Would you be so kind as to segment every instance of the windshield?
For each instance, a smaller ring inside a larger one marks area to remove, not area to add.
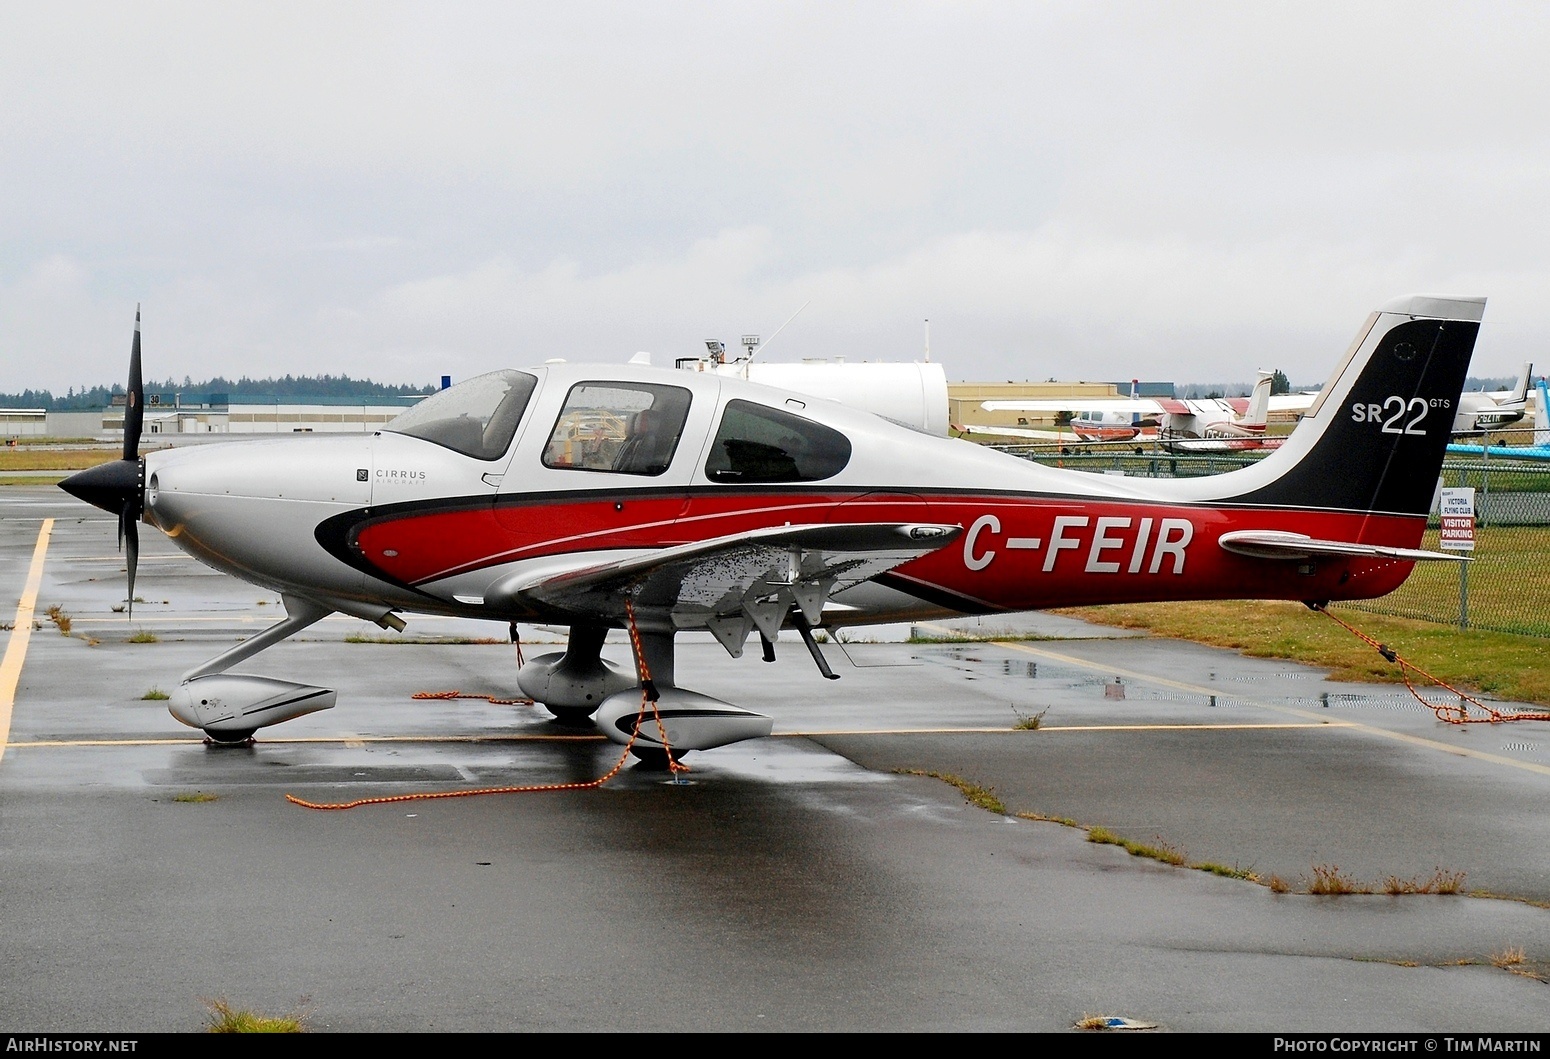
[[[537,381],[535,376],[512,370],[503,370],[479,376],[430,396],[391,421],[382,429],[423,439],[481,460],[494,460],[506,454]]]

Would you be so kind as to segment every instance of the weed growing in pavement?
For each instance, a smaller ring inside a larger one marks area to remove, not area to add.
[[[1461,893],[1465,872],[1449,872],[1437,867],[1431,877],[1424,879],[1401,879],[1392,875],[1386,877],[1383,883],[1384,892],[1391,895],[1422,894],[1437,894],[1452,895]]]
[[[1036,730],[1040,728],[1044,717],[1048,713],[1048,708],[1031,715],[1025,715],[1017,711],[1014,706],[1014,712],[1017,712],[1018,719],[1012,727],[1016,730]]]
[[[1447,872],[1438,867],[1430,883],[1435,888],[1431,891],[1422,891],[1448,895],[1455,895],[1463,892],[1464,872]]]
[[[1069,828],[1078,828],[1082,826],[1075,820],[1065,817],[1056,817],[1034,812],[1021,811],[1014,814],[1019,818],[1039,822],[1047,822],[1056,823]]]
[[[1519,966],[1525,963],[1525,953],[1522,947],[1508,946],[1499,952],[1491,954],[1489,958],[1493,966],[1503,969]]]
[[[1211,862],[1202,862],[1188,865],[1193,869],[1228,878],[1254,882],[1260,881],[1258,875],[1250,868],[1231,867]]]
[[[1315,895],[1340,895],[1370,893],[1368,889],[1362,887],[1339,869],[1337,865],[1314,865],[1313,870],[1313,880],[1308,884],[1307,893]]]
[[[995,795],[993,789],[974,784],[960,777],[950,774],[932,771],[915,769],[894,770],[902,774],[923,776],[940,780],[957,788],[970,803],[999,815],[1006,815],[1007,811],[1005,804]]]
[[[213,1033],[303,1033],[305,1028],[300,1015],[277,1016],[265,1016],[246,1009],[234,1009],[224,998],[204,1001],[210,1013],[207,1022],[207,1031]]]
[[[1158,838],[1155,844],[1147,844],[1124,838],[1101,826],[1093,826],[1088,833],[1088,841],[1100,844],[1111,844],[1119,846],[1132,855],[1154,860],[1174,866],[1186,866],[1187,859],[1182,851]]]

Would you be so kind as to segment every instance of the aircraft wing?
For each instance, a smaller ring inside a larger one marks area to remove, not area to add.
[[[967,424],[957,429],[966,434],[1018,438],[1039,441],[1066,442],[1080,442],[1082,438],[1070,431],[1003,426]]]
[[[1407,561],[1468,560],[1459,554],[1349,542],[1316,539],[1296,532],[1267,530],[1248,530],[1224,533],[1219,539],[1219,544],[1225,551],[1258,558],[1281,559],[1304,559],[1321,556],[1398,559]]]
[[[1159,401],[1145,398],[1058,398],[1054,399],[996,400],[982,402],[981,407],[985,411],[1078,412],[1157,414],[1167,410]]]
[[[520,602],[613,620],[625,620],[625,598],[633,598],[637,610],[669,611],[677,628],[710,627],[719,637],[727,627],[740,628],[739,645],[753,624],[772,637],[794,601],[811,624],[818,624],[826,598],[946,545],[962,534],[961,526],[911,523],[850,523],[774,527],[662,549],[646,555],[503,581],[486,593],[485,603]]]
[[[1318,393],[1289,393],[1269,396],[1268,411],[1273,413],[1278,412],[1306,412],[1318,397]]]
[[[1255,452],[1270,451],[1280,447],[1285,440],[1285,436],[1237,436],[1213,438],[1168,438],[1162,443],[1171,450],[1182,452],[1239,452],[1248,451]]]

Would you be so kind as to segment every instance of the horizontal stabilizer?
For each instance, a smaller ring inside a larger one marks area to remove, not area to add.
[[[1303,534],[1288,531],[1254,530],[1229,532],[1219,537],[1219,544],[1226,551],[1251,557],[1288,560],[1305,559],[1317,556],[1393,559],[1408,561],[1433,561],[1440,560],[1469,561],[1469,557],[1459,554],[1350,542],[1315,539]]]

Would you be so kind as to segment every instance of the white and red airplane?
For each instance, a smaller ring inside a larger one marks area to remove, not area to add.
[[[1409,296],[1374,312],[1287,443],[1253,466],[1209,478],[1166,480],[1101,476],[1043,466],[959,440],[928,436],[843,405],[718,375],[630,366],[559,364],[485,374],[428,398],[373,435],[292,437],[137,453],[143,407],[137,318],[122,459],[65,480],[66,491],[116,514],[127,542],[131,599],[141,520],[208,565],[282,594],[286,619],[182,676],[169,704],[172,714],[217,742],[244,742],[257,728],[334,705],[332,689],[226,670],[333,611],[403,628],[402,614],[427,613],[569,626],[567,651],[527,661],[515,682],[564,723],[596,725],[616,742],[629,743],[645,700],[654,696],[675,754],[769,734],[772,720],[678,686],[673,641],[679,631],[708,629],[735,658],[755,631],[768,658],[783,627],[798,631],[825,676],[831,676],[811,629],[1092,603],[1234,598],[1322,601],[1380,596],[1403,583],[1416,561],[1453,558],[1418,548],[1485,304],[1482,298]],[[607,630],[624,627],[639,636],[634,672],[601,657]],[[655,725],[641,725],[632,750],[652,766],[669,763]]]
[[[1504,428],[1521,421],[1527,413],[1532,375],[1532,362],[1524,362],[1514,384],[1510,389],[1493,391],[1477,390],[1463,392],[1456,405],[1451,431],[1456,435],[1466,435]],[[1318,397],[1317,391],[1306,391],[1301,393],[1278,395],[1270,398],[1269,411],[1302,414]]]
[[[1249,398],[1204,399],[1144,398],[1137,396],[1137,384],[1134,380],[1129,398],[1052,398],[986,401],[980,406],[987,411],[1011,411],[1045,413],[1072,412],[1069,429],[1081,441],[1125,441],[1139,438],[1169,441],[1224,441],[1220,448],[1253,448],[1274,447],[1274,440],[1265,438],[1273,373],[1262,370]]]

